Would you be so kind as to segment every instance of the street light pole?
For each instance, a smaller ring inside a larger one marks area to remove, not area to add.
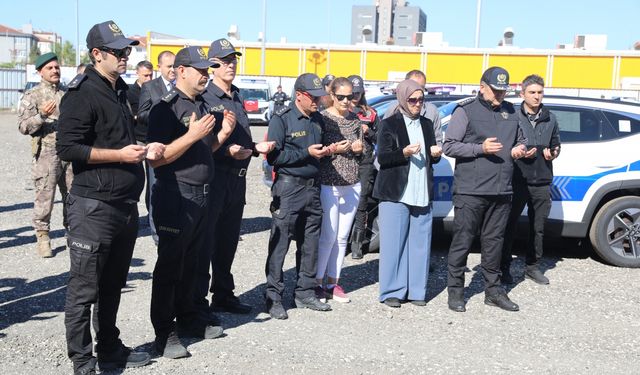
[[[482,0],[477,0],[477,8],[476,21],[475,42],[475,48],[478,48],[479,46],[480,27],[481,11],[481,6]]]
[[[261,60],[261,69],[260,74],[264,76],[265,75],[265,71],[266,49],[266,25],[267,19],[266,15],[267,9],[267,0],[263,0],[263,24],[262,37]]]
[[[79,25],[79,0],[76,0],[76,60],[76,65],[77,67],[80,63],[80,46]]]

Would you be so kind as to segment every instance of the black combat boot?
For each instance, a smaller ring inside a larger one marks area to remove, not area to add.
[[[448,308],[456,312],[465,312],[466,310],[464,298],[464,288],[448,288]]]

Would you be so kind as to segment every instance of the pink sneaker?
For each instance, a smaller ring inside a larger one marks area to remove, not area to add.
[[[326,290],[326,295],[328,299],[333,299],[338,302],[345,303],[349,303],[350,299],[347,293],[345,293],[342,287],[338,285],[337,284],[334,288]]]
[[[314,290],[315,294],[315,297],[319,300],[324,303],[326,303],[327,299],[326,293],[325,289],[321,286],[316,286]]]

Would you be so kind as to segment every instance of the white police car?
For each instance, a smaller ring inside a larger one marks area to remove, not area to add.
[[[562,149],[560,156],[553,162],[555,175],[551,188],[552,206],[544,232],[550,237],[589,238],[595,251],[606,261],[614,265],[625,267],[640,267],[640,104],[619,101],[546,95],[543,104],[556,115],[559,124]],[[452,191],[454,159],[444,156],[434,169],[434,193],[433,208],[435,233],[441,227],[451,232],[453,220]],[[369,251],[378,251],[377,207],[371,205],[368,225],[370,241]],[[446,128],[457,101],[439,107],[443,131],[446,135]],[[270,166],[264,161],[264,183],[270,185],[272,176]],[[518,107],[522,100],[518,98],[506,98]],[[374,103],[373,108],[384,110]],[[526,221],[526,210],[522,218]],[[383,101],[379,105],[389,104]]]
[[[545,231],[547,235],[577,238],[589,237],[595,251],[606,261],[617,266],[630,267],[640,267],[640,105],[617,101],[570,97],[544,96],[543,104],[556,115],[559,124],[562,149],[560,156],[554,162],[554,179],[551,187],[552,207]],[[451,191],[453,179],[454,159],[444,157],[434,168],[435,183],[434,218],[442,220],[445,228],[450,230],[453,218],[453,208],[451,202]],[[458,103],[450,103],[440,108],[444,131],[452,113]],[[506,98],[519,107],[521,98]]]

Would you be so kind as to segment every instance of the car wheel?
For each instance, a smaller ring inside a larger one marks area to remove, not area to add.
[[[590,239],[595,251],[601,258],[607,262],[620,267],[640,268],[640,198],[627,196],[615,199],[603,205],[597,213],[592,223],[589,235]]]

